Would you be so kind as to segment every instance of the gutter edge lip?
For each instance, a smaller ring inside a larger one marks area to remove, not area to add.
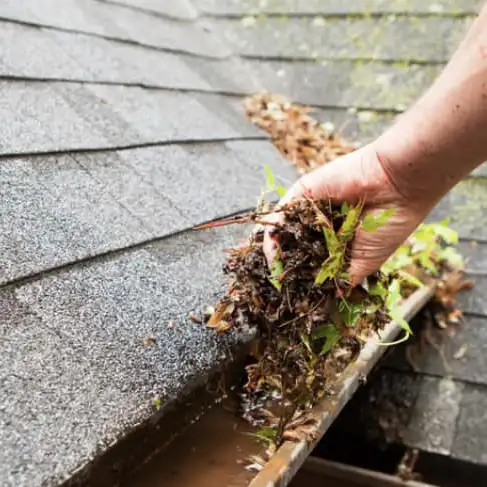
[[[370,339],[363,348],[355,362],[348,366],[335,384],[337,394],[325,398],[312,408],[309,412],[317,419],[317,436],[310,442],[284,442],[260,472],[253,478],[248,487],[286,487],[303,464],[316,445],[326,432],[343,408],[350,400],[360,385],[362,378],[368,374],[378,362],[387,349],[379,344],[386,343],[394,340],[403,329],[393,321],[385,326],[381,333],[381,341]],[[420,288],[404,301],[401,306],[401,315],[407,321],[412,319],[434,295],[436,284]]]

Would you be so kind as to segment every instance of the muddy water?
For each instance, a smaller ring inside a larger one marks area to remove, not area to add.
[[[251,454],[258,454],[260,448],[255,438],[244,433],[250,432],[249,427],[234,414],[221,408],[214,408],[199,421],[173,442],[167,450],[161,452],[145,465],[131,478],[122,487],[213,487],[217,486],[226,487],[246,487],[255,474],[245,470],[246,460]]]
[[[123,483],[122,487],[246,487],[257,473],[245,470],[249,455],[257,455],[261,448],[254,437],[247,434],[251,432],[249,426],[230,411],[217,407],[208,412],[199,422],[192,426],[165,450],[156,455],[135,474]],[[316,473],[302,470],[294,478],[289,487],[358,487],[357,485],[325,477]]]
[[[251,433],[256,431],[237,415],[238,397],[229,397],[221,404],[212,408],[197,422],[189,427],[167,447],[156,455],[148,462],[140,467],[138,471],[123,482],[120,487],[247,487],[257,474],[244,468],[249,464],[249,457],[261,453],[262,447]],[[359,487],[355,484],[327,477],[303,466],[288,487]],[[161,432],[161,441],[165,436]]]

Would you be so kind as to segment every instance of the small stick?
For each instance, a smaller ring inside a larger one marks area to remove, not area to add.
[[[249,213],[245,215],[240,215],[229,217],[195,226],[192,230],[198,230],[211,228],[220,227],[233,224],[246,224],[252,222],[263,225],[268,225],[276,227],[281,228],[280,223],[276,222],[271,222],[260,220],[257,218],[271,214],[285,211],[293,205],[289,204],[278,208],[271,210],[263,212],[257,212]]]

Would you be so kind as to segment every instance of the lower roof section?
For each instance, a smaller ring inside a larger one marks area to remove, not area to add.
[[[187,232],[150,245],[55,272],[19,285],[0,289],[0,335],[3,341],[0,362],[0,448],[3,453],[0,468],[0,484],[5,485],[58,485],[89,463],[155,413],[155,405],[160,402],[162,408],[189,393],[249,338],[245,334],[217,339],[210,330],[188,319],[189,312],[215,303],[223,284],[220,268],[224,258],[224,249],[236,244],[246,235],[246,229],[240,226],[217,231]]]

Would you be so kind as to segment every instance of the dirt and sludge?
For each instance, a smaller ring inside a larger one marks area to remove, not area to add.
[[[155,457],[124,485],[132,487],[184,487],[188,486],[203,487],[225,486],[240,487],[247,487],[256,472],[244,468],[249,458],[260,453],[261,448],[252,435],[253,429],[235,413],[235,399],[230,404],[226,401],[220,406],[212,408],[195,424],[171,443],[170,447],[165,449]]]
[[[358,355],[367,338],[382,328],[390,319],[385,299],[385,291],[389,285],[390,278],[378,273],[367,280],[367,288],[359,286],[352,289],[348,281],[347,269],[349,264],[350,244],[360,223],[361,205],[334,207],[325,202],[317,202],[308,197],[280,207],[281,220],[269,229],[278,244],[278,250],[273,262],[269,267],[263,250],[264,229],[260,229],[251,236],[247,244],[232,250],[223,271],[228,275],[228,291],[218,304],[208,324],[219,332],[250,327],[256,328],[258,333],[252,352],[252,362],[246,367],[247,381],[242,390],[242,415],[251,425],[262,427],[257,434],[269,443],[268,456],[285,440],[297,440],[313,435],[313,425],[306,412],[331,391],[332,383]],[[264,216],[254,212],[253,218],[260,219]]]
[[[213,487],[217,486],[228,487],[247,487],[258,473],[255,469],[245,468],[249,458],[260,455],[262,448],[253,435],[255,429],[249,426],[247,422],[237,416],[233,409],[235,401],[229,409],[225,403],[208,411],[198,422],[172,442],[170,447],[162,451],[134,474],[121,483],[121,487]],[[346,483],[331,477],[321,475],[318,477],[308,472],[302,472],[297,475],[290,487],[322,485],[325,480],[328,487],[357,487],[355,483]]]
[[[413,332],[397,313],[399,304],[421,286],[434,283],[437,287],[434,303],[427,307],[434,330],[449,330],[463,324],[462,315],[456,304],[456,293],[470,286],[463,278],[463,261],[453,248],[459,238],[446,222],[421,226],[380,271],[352,289],[349,283],[348,270],[351,244],[357,230],[376,231],[392,214],[365,215],[363,205],[332,205],[326,201],[316,201],[308,193],[300,200],[278,207],[261,200],[255,211],[206,225],[198,229],[231,224],[252,224],[254,229],[246,242],[230,250],[223,271],[228,281],[226,293],[214,307],[201,313],[204,326],[210,326],[217,334],[252,328],[256,333],[244,371],[245,379],[232,397],[232,407],[213,408],[150,463],[130,485],[150,486],[211,485],[247,485],[285,441],[316,440],[316,421],[310,413],[312,407],[334,393],[334,384],[353,363],[368,340],[380,340],[380,331],[392,319],[404,329],[403,341]],[[265,93],[246,99],[245,105],[249,119],[268,132],[276,146],[303,174],[356,149],[355,145],[342,140],[311,117],[305,107],[296,106],[280,96]],[[262,249],[265,230],[277,245],[274,260],[269,264]],[[273,175],[267,169],[267,186],[263,193],[275,192],[281,197],[285,189],[276,185]],[[401,409],[402,405],[395,405],[383,415],[388,418]],[[277,210],[280,220],[270,222],[266,217]]]

